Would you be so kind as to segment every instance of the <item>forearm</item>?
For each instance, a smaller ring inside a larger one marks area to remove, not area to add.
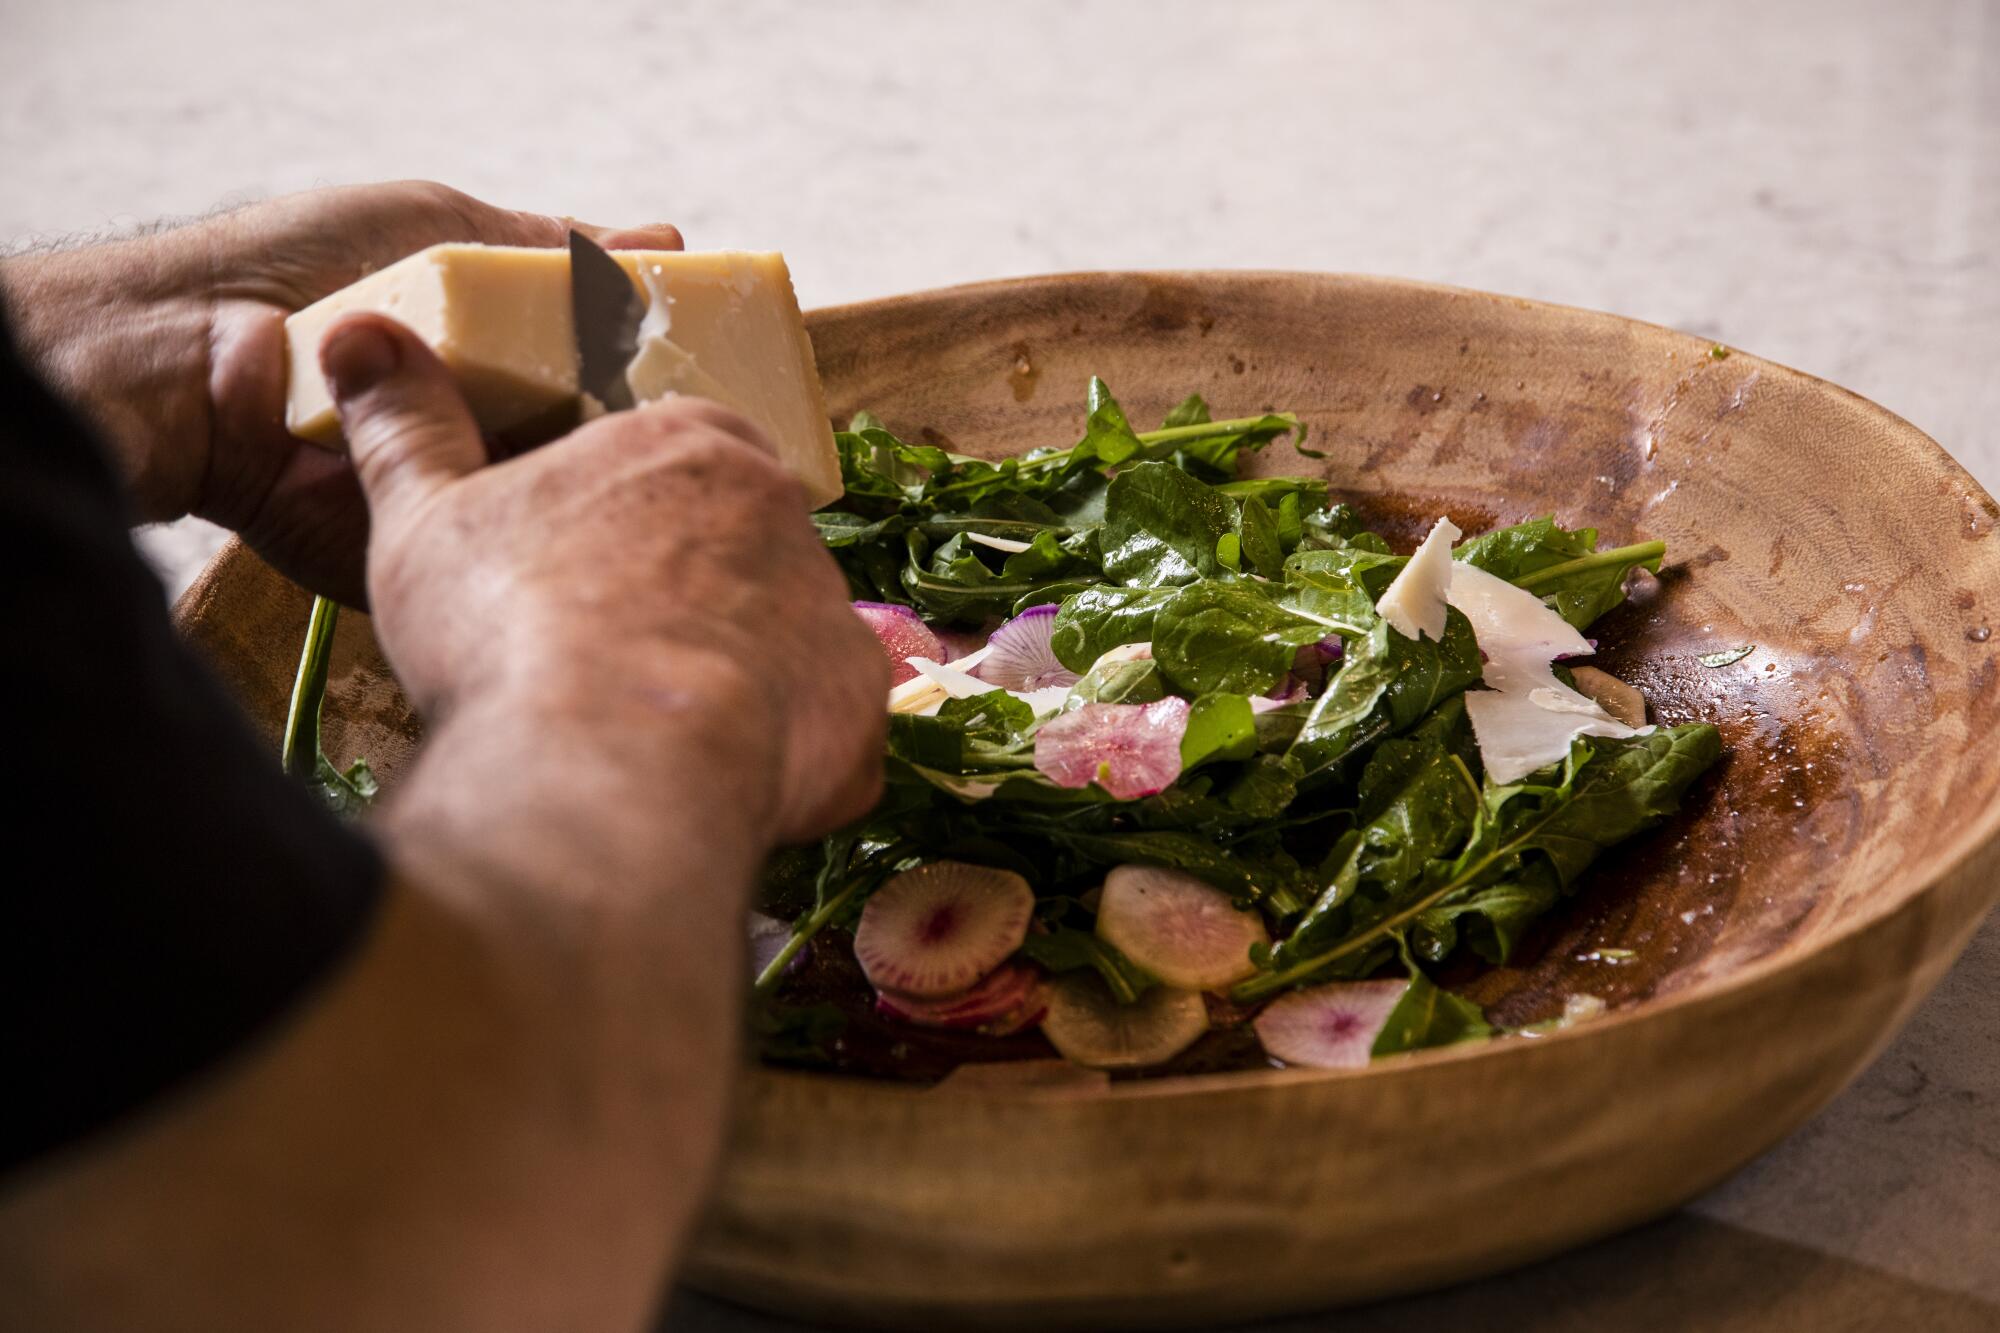
[[[375,936],[348,972],[272,1044],[146,1124],[17,1189],[0,1214],[0,1280],[38,1328],[635,1327],[697,1210],[719,1142],[737,1054],[743,892],[763,850],[746,773],[717,750],[725,701],[704,694],[677,703],[633,702],[617,728],[583,727],[547,699],[467,707],[438,730],[383,821],[399,880]],[[634,785],[657,790],[657,799],[633,800]]]
[[[189,512],[198,502],[208,462],[210,424],[207,370],[211,353],[212,303],[206,296],[207,251],[200,228],[189,228],[139,241],[122,241],[0,260],[0,287],[18,344],[29,365],[95,427],[99,439],[110,451],[144,521],[168,520]]]

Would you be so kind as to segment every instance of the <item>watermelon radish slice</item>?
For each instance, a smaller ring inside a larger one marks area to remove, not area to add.
[[[1075,684],[1081,676],[1065,667],[1052,651],[1051,643],[1058,606],[1046,603],[1024,611],[995,630],[988,641],[991,651],[975,672],[979,678],[1012,691],[1026,693],[1058,686],[1065,688]]]
[[[1190,874],[1162,867],[1127,865],[1114,868],[1106,878],[1096,920],[1096,934],[1124,954],[1132,963],[1169,985],[1195,991],[1223,989],[1256,973],[1249,953],[1254,945],[1270,943],[1261,914],[1237,909],[1227,894]]]
[[[922,999],[954,996],[969,989],[1015,952],[1024,941],[1034,906],[1034,895],[1026,880],[1011,871],[954,861],[937,861],[897,874],[881,886],[864,906],[854,938],[854,956],[876,990]]]
[[[876,635],[892,663],[891,686],[908,681],[918,673],[908,660],[915,656],[940,661],[945,654],[936,636],[913,609],[905,606],[872,602],[858,601],[852,604],[856,612]]]
[[[1120,1004],[1098,976],[1088,971],[1066,974],[1048,985],[1048,1011],[1042,1021],[1042,1033],[1068,1061],[1094,1069],[1132,1069],[1160,1064],[1183,1052],[1207,1031],[1207,1011],[1199,993],[1165,986],[1153,986],[1131,1005]]]
[[[1288,1065],[1313,1068],[1340,1069],[1365,1067],[1369,1063],[1374,1043],[1410,984],[1406,980],[1395,979],[1331,983],[1290,993],[1271,1003],[1255,1021],[1253,1027],[1268,1053]]]
[[[1017,962],[1001,965],[967,990],[955,995],[927,998],[882,991],[877,994],[876,1011],[886,1017],[924,1027],[976,1031],[993,1036],[1011,1035],[1041,1020],[1047,1008],[1041,973],[1031,965]]]
[[[1131,800],[1158,793],[1171,785],[1181,772],[1180,748],[1191,706],[1184,699],[1170,696],[1144,705],[1089,703],[1051,719],[1036,735],[1034,761],[1037,769],[1060,787],[1080,789],[1095,783],[1117,799]]]

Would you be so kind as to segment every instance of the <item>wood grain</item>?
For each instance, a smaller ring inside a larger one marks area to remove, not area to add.
[[[867,406],[897,431],[989,457],[1075,438],[1086,379],[1100,373],[1142,426],[1197,389],[1225,416],[1278,407],[1302,413],[1326,462],[1273,448],[1252,470],[1321,473],[1389,532],[1410,537],[1441,512],[1471,531],[1544,513],[1602,528],[1608,541],[1667,540],[1670,568],[1603,628],[1603,664],[1645,688],[1661,721],[1713,720],[1731,751],[1676,823],[1613,856],[1507,967],[1459,980],[1509,1023],[1550,1016],[1575,992],[1610,1000],[1606,1018],[1555,1036],[1398,1057],[1357,1073],[1255,1072],[1153,1082],[950,1080],[935,1090],[757,1070],[743,1084],[734,1150],[687,1276],[729,1298],[810,1317],[876,1325],[1151,1327],[1278,1313],[1413,1289],[1507,1267],[1659,1214],[1719,1180],[1824,1105],[1878,1050],[1958,953],[1995,895],[2000,757],[1989,744],[2000,708],[1988,619],[2000,616],[2000,509],[1939,447],[1888,412],[1804,374],[1649,325],[1513,299],[1389,280],[1277,273],[1081,274],[974,286],[816,312],[809,320],[835,419]],[[181,623],[273,736],[306,614],[304,596],[232,545],[181,602]],[[357,616],[338,641],[328,729],[338,758],[365,752],[391,782],[422,734]],[[1729,667],[1703,666],[1700,655],[1748,643],[1754,651]]]

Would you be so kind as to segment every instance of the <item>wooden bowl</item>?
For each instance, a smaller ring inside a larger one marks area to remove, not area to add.
[[[733,1152],[686,1275],[697,1286],[745,1303],[823,1320],[908,1326],[1163,1326],[1272,1314],[1408,1291],[1518,1264],[1653,1217],[1715,1184],[1824,1105],[1880,1049],[1960,951],[1994,896],[2000,757],[1993,618],[2000,618],[2000,509],[1938,446],[1890,413],[1806,375],[1655,326],[1498,296],[1379,279],[1276,273],[1079,274],[973,286],[825,310],[809,319],[835,416],[867,406],[899,431],[991,457],[1076,437],[1087,376],[1102,374],[1142,426],[1197,389],[1225,416],[1272,407],[1299,411],[1330,458],[1316,464],[1279,445],[1255,461],[1257,471],[1318,471],[1403,537],[1441,511],[1470,531],[1549,512],[1620,542],[1665,538],[1671,566],[1653,589],[1603,627],[1607,664],[1641,684],[1664,720],[1711,719],[1730,751],[1678,822],[1611,857],[1510,967],[1468,980],[1463,988],[1514,1024],[1553,1015],[1572,992],[1610,1000],[1608,1015],[1557,1034],[1391,1058],[1361,1072],[1262,1071],[1111,1085],[1088,1078],[956,1077],[932,1089],[759,1069],[743,1083]],[[306,597],[233,545],[185,596],[180,619],[275,740],[306,615]],[[336,655],[328,734],[337,758],[366,753],[392,784],[420,734],[359,617],[348,618]],[[1749,644],[1741,661],[1709,667],[1700,656]]]

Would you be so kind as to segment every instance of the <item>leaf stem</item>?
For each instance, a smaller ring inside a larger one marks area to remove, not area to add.
[[[1300,425],[1296,415],[1289,413],[1269,413],[1256,416],[1193,424],[1134,434],[1141,444],[1148,447],[1148,458],[1153,457],[1151,446],[1178,444],[1187,441],[1247,431],[1261,422],[1272,419],[1284,421],[1290,430],[1296,431]],[[1073,458],[1073,447],[1017,463],[1014,475],[1022,475],[1061,466]],[[940,495],[987,484],[988,478],[971,478],[938,488],[933,494]]]
[[[892,866],[914,849],[911,843],[896,843],[883,853],[870,857],[836,894],[820,903],[812,912],[795,924],[791,936],[755,979],[752,993],[763,998],[774,991],[786,970],[802,949],[883,866]]]
[[[1651,541],[1597,552],[1536,571],[1513,580],[1516,586],[1532,591],[1537,586],[1592,569],[1618,565],[1635,565],[1651,562],[1656,566],[1665,553],[1666,545],[1663,541]]]
[[[314,598],[283,734],[282,770],[297,778],[310,779],[314,773],[320,749],[319,736],[321,713],[330,667],[331,648],[340,608],[337,603],[323,597]]]

